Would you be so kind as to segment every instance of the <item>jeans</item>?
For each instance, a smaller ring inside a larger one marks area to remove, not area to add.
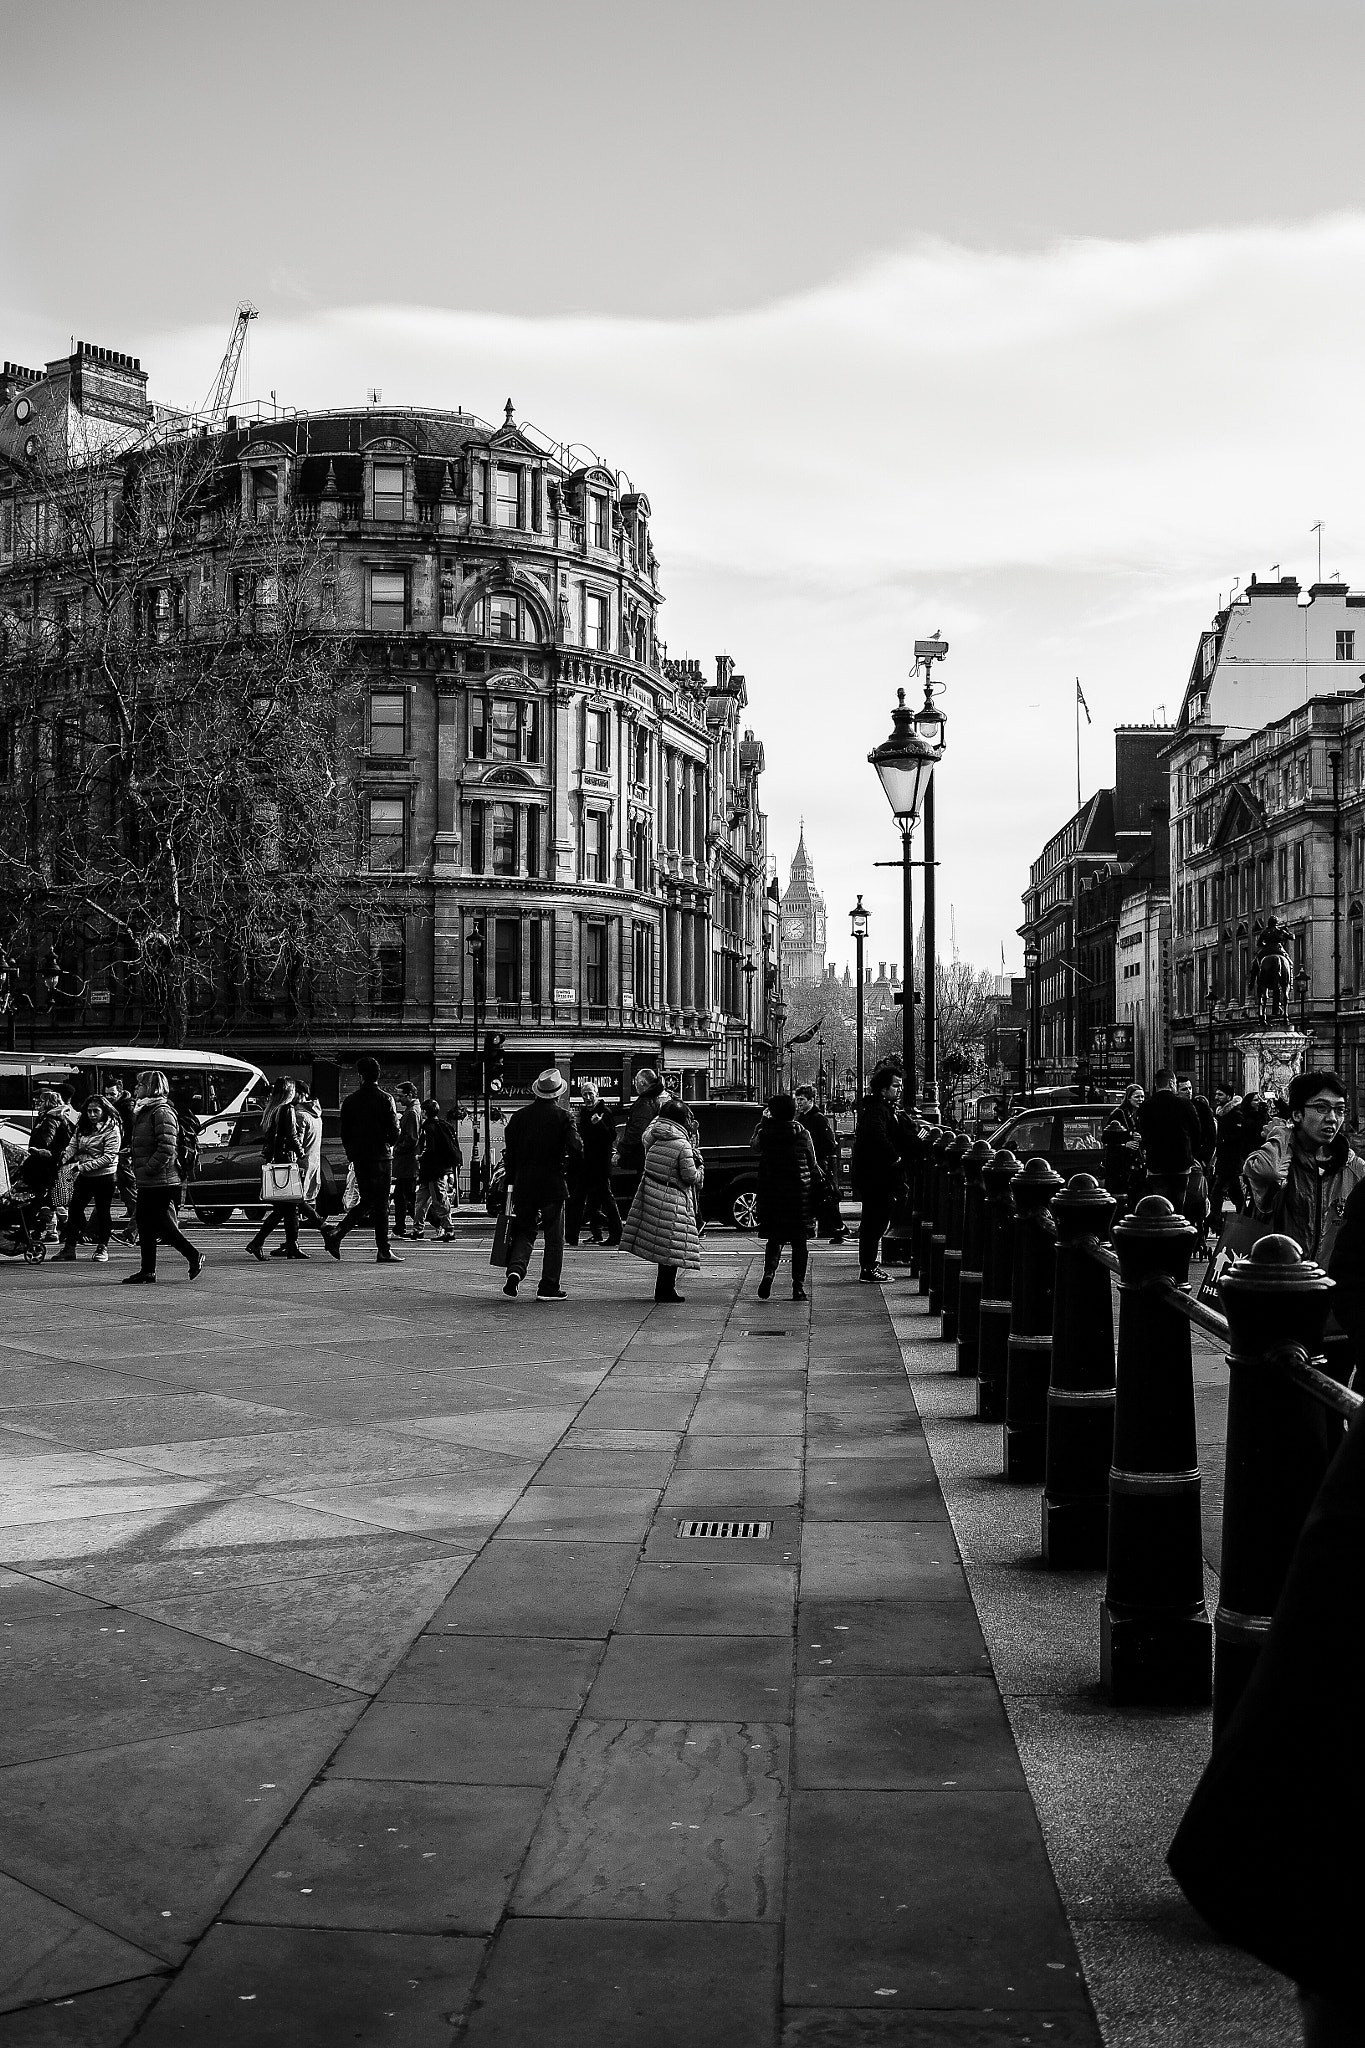
[[[447,1230],[451,1228],[452,1218],[444,1178],[419,1181],[412,1214],[415,1231],[422,1231],[429,1213],[438,1228]]]
[[[391,1182],[390,1165],[388,1159],[353,1162],[360,1200],[333,1230],[335,1242],[341,1242],[357,1224],[368,1221],[373,1225],[377,1250],[381,1254],[389,1250],[389,1197]]]
[[[262,1246],[279,1223],[283,1225],[286,1246],[297,1247],[301,1212],[301,1205],[295,1202],[275,1204],[260,1225],[254,1239],[255,1245]]]
[[[802,1237],[791,1240],[793,1288],[803,1287],[808,1268],[808,1238]],[[770,1238],[766,1241],[764,1267],[764,1276],[771,1280],[779,1267],[784,1239]]]
[[[76,1176],[67,1215],[64,1248],[75,1250],[80,1241],[87,1205],[93,1203],[92,1235],[97,1246],[107,1245],[111,1230],[111,1205],[116,1182],[113,1175],[94,1175],[81,1172]]]
[[[393,1178],[393,1203],[395,1228],[400,1234],[405,1230],[408,1217],[415,1214],[417,1187],[416,1177],[405,1175]]]
[[[891,1219],[892,1204],[890,1195],[872,1195],[864,1193],[862,1200],[862,1208],[859,1229],[859,1255],[860,1271],[869,1272],[877,1265],[881,1239]]]
[[[525,1212],[514,1211],[510,1227],[511,1242],[507,1270],[524,1280],[528,1269],[538,1224],[545,1234],[542,1267],[538,1293],[555,1294],[560,1287],[565,1239],[565,1206],[562,1201]]]
[[[1190,1174],[1189,1168],[1174,1172],[1148,1172],[1142,1191],[1143,1196],[1154,1194],[1165,1196],[1172,1204],[1178,1215],[1183,1213]]]
[[[622,1219],[607,1177],[597,1176],[580,1181],[571,1195],[567,1211],[567,1238],[570,1243],[577,1243],[585,1222],[595,1241],[600,1241],[603,1225],[608,1244],[618,1243],[622,1232]]]
[[[180,1252],[189,1264],[194,1265],[199,1255],[195,1246],[180,1230],[175,1212],[181,1193],[179,1185],[140,1187],[137,1196],[137,1225],[141,1257],[141,1271],[155,1273],[158,1241],[168,1244]]]

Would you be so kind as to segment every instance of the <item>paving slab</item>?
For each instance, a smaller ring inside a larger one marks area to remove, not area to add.
[[[0,2048],[121,2048],[132,2036],[139,2020],[164,1992],[169,1978],[158,1975],[67,1997],[0,2016]]]
[[[18,1622],[5,1632],[7,1717],[0,1725],[0,1764],[93,1749],[105,1749],[124,1741],[350,1703],[353,1692],[133,1613],[90,1606],[79,1612],[40,1616]]]
[[[993,1680],[985,1673],[976,1676],[904,1674],[797,1680],[793,1780],[801,1788],[930,1790],[1019,1786],[1019,1762],[1008,1720]]]
[[[648,1450],[605,1449],[576,1445],[562,1445],[549,1456],[537,1474],[536,1487],[593,1487],[655,1492],[668,1482],[675,1460],[674,1447]]]
[[[336,1780],[312,1787],[223,1912],[224,1920],[277,1926],[351,1928],[430,1934],[490,1932],[498,1923],[544,1805],[544,1792],[534,1788]]]
[[[446,2048],[467,2006],[486,1946],[481,1939],[345,1930],[218,1925],[212,1928],[138,2035],[139,2048],[184,2048],[243,2048],[337,2048],[337,2043],[390,2041],[400,2048]]]
[[[1087,2001],[1072,1937],[1045,1858],[1036,1818],[1020,1773],[1014,1790],[864,1791],[794,1791],[792,1798],[792,1845],[784,1994],[788,2004],[873,2006],[886,1994],[906,2005],[1085,2009]]]
[[[608,1634],[626,1592],[636,1559],[629,1545],[610,1543],[552,1544],[498,1537],[485,1547],[429,1624],[430,1631],[449,1630],[471,1634],[579,1637]]]
[[[900,2002],[888,1986],[884,2007],[874,2010],[835,2008],[789,2012],[781,2037],[781,2048],[1022,2048],[1095,2048],[1099,2038],[1091,2014],[1058,2008],[1029,2012],[1010,2007],[990,2012],[919,2007],[899,2010]]]
[[[127,1942],[34,1889],[0,1872],[0,1925],[5,1930],[0,1948],[0,2012],[81,1993],[93,1988],[145,1976],[161,1967],[158,1958]]]
[[[77,1611],[92,1604],[88,1596],[30,1574],[0,1568],[0,1627],[35,1616]]]
[[[669,1634],[656,1636],[616,1634],[610,1642],[588,1698],[586,1710],[594,1718],[693,1719],[714,1721],[787,1720],[790,1714],[792,1649],[790,1635],[770,1638],[730,1635]]]
[[[145,1607],[189,1593],[273,1585],[291,1580],[394,1572],[447,1558],[460,1559],[469,1555],[454,1537],[382,1531],[306,1512],[293,1520],[292,1533],[279,1533],[272,1541],[227,1541],[221,1549],[165,1540],[162,1531],[107,1556],[44,1565],[39,1583],[109,1602]]]
[[[676,1468],[679,1473],[710,1469],[764,1469],[799,1471],[803,1465],[804,1441],[801,1432],[779,1435],[732,1431],[717,1435],[689,1434],[683,1442]]]
[[[383,1701],[367,1712],[337,1753],[327,1772],[328,1779],[365,1778],[465,1785],[551,1785],[577,1715],[577,1707],[559,1711],[545,1708],[481,1707],[464,1704]]]
[[[748,1510],[795,1507],[801,1502],[804,1482],[800,1468],[776,1469],[734,1467],[708,1468],[674,1473],[664,1492],[661,1505],[665,1512],[710,1507],[721,1494],[733,1501],[742,1501]]]
[[[603,1654],[602,1641],[524,1637],[464,1637],[442,1634],[419,1637],[378,1697],[385,1703],[457,1704],[485,1708],[581,1708]]]
[[[169,1962],[181,1959],[353,1724],[361,1703],[353,1706],[278,1716],[20,1765],[0,1770],[0,1833],[9,1874],[121,1938]]]
[[[559,1485],[536,1483],[530,1486],[506,1515],[502,1525],[504,1535],[524,1540],[619,1542],[639,1549],[658,1503],[660,1489],[588,1484]]]
[[[957,1602],[968,1597],[949,1521],[945,1517],[926,1522],[875,1520],[807,1524],[802,1539],[802,1591],[811,1598],[827,1598],[847,1592],[862,1599],[893,1598],[909,1590],[927,1602],[939,1597]]]
[[[270,1429],[292,1430],[298,1426],[298,1412],[266,1404],[226,1399],[216,1395],[169,1391],[151,1392],[146,1389],[114,1396],[92,1396],[59,1402],[38,1400],[7,1409],[8,1421],[61,1442],[89,1450],[116,1450],[135,1445],[202,1439],[236,1432],[257,1434]]]
[[[673,1635],[772,1637],[789,1638],[794,1624],[796,1581],[795,1564],[783,1562],[779,1555],[760,1570],[753,1564],[640,1562],[616,1623],[616,1635]]]
[[[946,1522],[947,1516],[938,1482],[926,1452],[889,1459],[829,1458],[813,1455],[807,1461],[805,1472],[805,1518],[809,1522],[906,1520]]]
[[[781,1933],[777,1925],[687,1921],[629,1921],[583,1918],[567,1920],[510,1920],[502,1930],[477,1993],[463,2042],[470,2048],[525,2048],[532,2042],[554,2043],[554,2048],[714,2048],[777,2048],[777,1989]]]
[[[781,1914],[788,1766],[786,1729],[757,1720],[731,1727],[693,1721],[591,1720],[583,1720],[575,1734],[513,1896],[512,1912],[519,1916],[755,1921]]]

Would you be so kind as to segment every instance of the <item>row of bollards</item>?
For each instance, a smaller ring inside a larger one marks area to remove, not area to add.
[[[955,1344],[957,1373],[977,1379],[977,1419],[1001,1425],[1003,1475],[1013,1482],[1041,1484],[1041,1555],[1048,1568],[1106,1570],[1100,1621],[1100,1679],[1117,1704],[1200,1708],[1213,1697],[1216,1729],[1224,1723],[1255,1661],[1302,1525],[1341,1430],[1321,1402],[1341,1413],[1356,1400],[1321,1376],[1320,1348],[1332,1284],[1286,1237],[1267,1237],[1223,1279],[1226,1319],[1192,1302],[1187,1282],[1196,1233],[1163,1196],[1149,1196],[1115,1226],[1115,1199],[1087,1173],[1064,1183],[1041,1157],[1026,1162],[941,1130],[920,1131],[910,1162],[905,1256],[945,1340]],[[1190,1331],[1195,1321],[1232,1348],[1220,1601],[1214,1625],[1207,1615]],[[1112,1277],[1118,1272],[1118,1337],[1115,1349]]]

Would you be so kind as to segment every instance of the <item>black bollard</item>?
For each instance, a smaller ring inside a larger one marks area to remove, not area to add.
[[[1008,1481],[1039,1482],[1044,1477],[1047,1427],[1047,1394],[1051,1360],[1055,1235],[1049,1207],[1064,1183],[1043,1157],[1032,1157],[1011,1183],[1010,1193],[1016,1216],[1003,1440],[1003,1472]]]
[[[1084,1251],[1086,1240],[1107,1238],[1118,1204],[1088,1173],[1074,1175],[1051,1205],[1057,1231],[1051,1372],[1047,1401],[1046,1469],[1042,1513],[1042,1558],[1050,1568],[1103,1569],[1107,1556],[1110,1469],[1113,1462],[1115,1369],[1111,1271]]]
[[[951,1155],[955,1140],[954,1134],[946,1130],[941,1133],[935,1149],[935,1170],[928,1301],[930,1316],[942,1316],[944,1255],[946,1247]]]
[[[1011,1308],[1013,1246],[1015,1220],[1008,1189],[1019,1170],[1019,1160],[1007,1150],[996,1151],[982,1175],[986,1204],[986,1224],[979,1322],[977,1416],[981,1421],[996,1422],[1004,1419]]]
[[[962,1134],[958,1134],[945,1154],[947,1177],[945,1239],[943,1262],[941,1324],[940,1334],[943,1341],[955,1344],[959,1325],[959,1285],[962,1261],[962,1243],[965,1197],[964,1161],[972,1146],[972,1141]]]
[[[909,1190],[909,1270],[912,1277],[917,1277],[920,1269],[920,1244],[924,1213],[927,1126],[917,1125],[914,1138],[906,1147]]]
[[[928,1131],[925,1137],[925,1164],[923,1202],[919,1241],[918,1272],[918,1291],[923,1296],[930,1296],[932,1239],[937,1211],[941,1150],[950,1135],[944,1130],[935,1128]]]
[[[1296,1345],[1312,1356],[1320,1352],[1333,1283],[1286,1235],[1263,1238],[1224,1278],[1221,1289],[1231,1340],[1219,1605],[1215,1617],[1213,1733],[1221,1734],[1255,1666],[1302,1527],[1341,1433],[1315,1401],[1274,1366],[1270,1353]]]
[[[1101,1681],[1115,1704],[1199,1708],[1211,1700],[1211,1627],[1205,1606],[1201,1522],[1189,1322],[1152,1281],[1163,1276],[1183,1289],[1197,1233],[1162,1196],[1148,1195],[1113,1232],[1121,1272],[1113,1467],[1111,1471],[1107,1587],[1101,1609]]]
[[[995,1156],[986,1140],[981,1139],[972,1144],[962,1163],[964,1179],[964,1217],[958,1303],[957,1374],[975,1377],[977,1370],[980,1329],[980,1316],[987,1215],[983,1174]]]

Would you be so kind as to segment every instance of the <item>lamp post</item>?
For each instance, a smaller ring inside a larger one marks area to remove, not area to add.
[[[856,950],[856,1061],[855,1110],[861,1111],[864,1088],[864,944],[868,934],[869,916],[859,892],[855,906],[849,914],[851,930]]]
[[[818,1059],[817,1084],[817,1098],[820,1107],[823,1111],[825,1104],[826,1071],[825,1064],[825,1042],[822,1035],[817,1039]]]
[[[779,982],[770,1007],[775,1055],[776,1085],[781,1088],[787,1006]]]
[[[878,775],[902,837],[905,1046],[906,1081],[913,1100],[915,1075],[914,1014],[914,932],[911,845],[914,828],[923,809],[925,820],[925,933],[926,967],[923,1104],[932,1114],[937,1106],[934,994],[935,937],[934,930],[932,777],[943,752],[943,717],[933,706],[932,662],[946,655],[948,643],[936,639],[915,642],[916,673],[922,663],[925,675],[925,702],[916,714],[906,709],[904,689],[899,691],[891,736],[867,756]]]
[[[742,970],[745,978],[746,990],[746,1002],[745,1017],[746,1021],[744,1081],[746,1098],[753,1099],[752,1058],[752,1008],[754,979],[757,969],[751,952],[745,955]]]
[[[485,938],[481,919],[471,923],[466,943],[470,958],[472,1015],[473,1019],[473,1076],[472,1131],[470,1161],[470,1200],[477,1199],[481,1191],[480,1182],[479,1132],[481,1043],[479,1007],[482,992]]]
[[[1300,1013],[1300,1029],[1302,1034],[1306,1035],[1306,1002],[1311,980],[1306,969],[1301,967],[1295,976],[1294,987],[1298,997]]]
[[[1038,970],[1040,957],[1037,943],[1030,939],[1026,942],[1023,955],[1028,995],[1028,1008],[1026,1016],[1026,1044],[1027,1054],[1026,1077],[1026,1092],[1031,1094],[1034,1086],[1038,1054],[1039,992]]]
[[[1341,858],[1341,755],[1339,750],[1334,750],[1328,755],[1332,789],[1333,835],[1332,877],[1333,895],[1332,923],[1333,933],[1333,1069],[1340,1075],[1342,1062],[1340,915],[1341,911],[1340,864]]]

